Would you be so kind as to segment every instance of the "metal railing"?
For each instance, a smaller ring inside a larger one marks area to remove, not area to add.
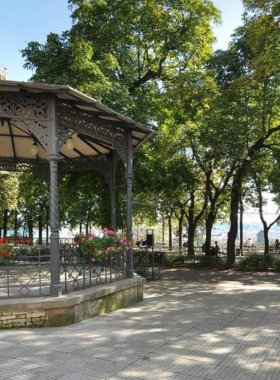
[[[51,280],[50,263],[50,246],[33,246],[31,247],[14,247],[10,253],[6,254],[2,251],[0,258],[0,298],[46,296],[50,296],[50,284]],[[95,260],[82,252],[77,244],[70,244],[64,243],[60,245],[60,281],[63,293],[66,293],[87,288],[92,286],[99,285],[120,280],[126,278],[126,253],[119,253],[111,257]]]

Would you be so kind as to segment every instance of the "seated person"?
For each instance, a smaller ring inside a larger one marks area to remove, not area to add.
[[[220,251],[219,245],[218,244],[216,240],[215,243],[214,250],[217,255]]]
[[[211,246],[210,251],[210,256],[217,256],[217,252],[216,251],[215,246]]]
[[[144,240],[142,242],[142,247],[146,247],[147,246],[147,242],[148,241]]]

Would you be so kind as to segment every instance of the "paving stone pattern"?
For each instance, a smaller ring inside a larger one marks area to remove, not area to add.
[[[103,379],[120,380],[158,380],[280,380],[280,278],[279,274],[246,273],[177,269],[173,269],[162,272],[162,280],[145,285],[145,298],[143,302],[114,312],[96,317],[67,327],[53,328],[12,329],[0,331],[0,380],[99,380]]]

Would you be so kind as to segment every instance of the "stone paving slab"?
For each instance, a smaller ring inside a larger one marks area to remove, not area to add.
[[[171,269],[162,272],[162,280],[145,285],[145,297],[143,302],[112,313],[102,315],[67,327],[6,330],[0,331],[0,380],[124,380],[280,380],[280,278],[279,274],[263,273],[246,273],[181,269]]]

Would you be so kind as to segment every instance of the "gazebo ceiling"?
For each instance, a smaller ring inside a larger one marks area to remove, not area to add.
[[[91,133],[87,133],[87,122],[91,123],[91,128],[94,123],[92,120],[97,122],[99,130],[104,125],[107,134],[110,129],[114,130],[115,135],[119,133],[125,133],[128,128],[132,130],[132,149],[135,150],[141,146],[146,140],[150,138],[153,132],[145,126],[129,118],[125,117],[100,103],[96,100],[68,86],[53,85],[0,80],[0,157],[4,159],[20,160],[24,161],[47,160],[47,155],[46,150],[41,141],[28,127],[28,120],[32,122],[32,109],[29,116],[26,107],[16,118],[14,113],[9,116],[6,105],[7,101],[5,97],[12,100],[12,97],[22,98],[30,96],[45,98],[51,97],[55,97],[58,103],[63,104],[67,122],[69,118],[69,125],[63,121],[68,135],[74,142],[74,149],[69,149],[66,144],[65,140],[59,149],[59,155],[61,160],[67,160],[100,156],[105,157],[109,155],[115,148],[113,140],[107,139],[104,132],[104,139],[100,133],[95,136]],[[77,115],[83,115],[84,119],[80,122],[81,128],[75,124],[75,128],[71,129],[71,125],[74,125]],[[38,154],[31,153],[33,144],[38,146]],[[67,113],[68,109],[70,113],[68,118]],[[11,108],[15,108],[14,104]]]
[[[22,124],[15,121],[0,119],[0,157],[5,158],[25,159],[32,160],[47,160],[47,154],[34,135],[27,130]],[[111,144],[104,142],[83,133],[76,133],[71,137],[74,142],[74,149],[68,149],[65,143],[59,150],[60,160],[101,155],[107,156],[114,148]],[[34,143],[38,146],[38,154],[34,156],[31,152],[31,149]],[[139,144],[134,147],[135,149]]]

